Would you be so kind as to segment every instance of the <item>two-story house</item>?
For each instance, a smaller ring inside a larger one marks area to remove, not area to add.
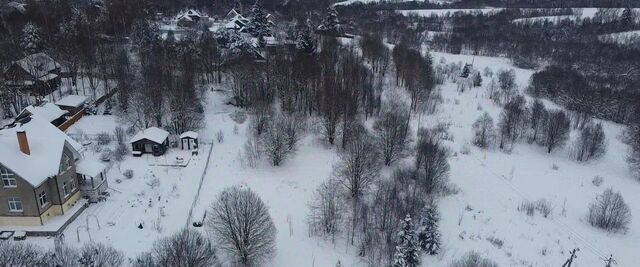
[[[2,181],[0,185],[0,226],[34,226],[45,225],[48,221],[56,216],[63,215],[75,205],[82,197],[79,178],[83,175],[78,173],[77,168],[81,169],[87,166],[79,168],[78,164],[86,160],[81,157],[82,146],[50,123],[37,115],[33,115],[22,118],[11,128],[0,130],[0,177]],[[96,186],[104,187],[102,181]]]

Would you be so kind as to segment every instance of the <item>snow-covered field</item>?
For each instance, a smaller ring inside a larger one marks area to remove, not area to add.
[[[502,266],[559,266],[567,259],[569,249],[581,248],[574,266],[602,266],[600,258],[613,254],[620,266],[640,266],[637,252],[640,247],[640,220],[634,219],[627,234],[610,234],[592,227],[586,221],[588,206],[595,196],[609,187],[621,192],[634,215],[640,214],[640,183],[630,176],[624,159],[627,147],[618,139],[623,128],[619,125],[605,122],[609,152],[600,160],[588,163],[577,163],[569,158],[565,149],[548,154],[542,148],[524,143],[517,144],[511,153],[494,150],[482,151],[468,144],[472,138],[471,125],[485,110],[497,121],[501,109],[489,100],[484,88],[475,88],[460,94],[452,82],[441,87],[444,102],[436,114],[412,121],[413,126],[432,126],[439,122],[449,123],[452,140],[444,142],[452,150],[450,180],[459,187],[460,193],[442,199],[439,206],[442,217],[441,228],[444,248],[440,256],[424,258],[423,266],[443,266],[470,250],[475,250],[494,259]],[[317,185],[329,178],[337,158],[336,149],[328,146],[310,128],[293,158],[274,168],[264,161],[251,169],[241,157],[242,148],[247,138],[248,121],[238,125],[228,115],[236,109],[224,104],[225,92],[216,91],[208,94],[206,102],[206,127],[200,131],[201,138],[212,140],[218,131],[224,132],[224,142],[215,144],[195,210],[204,210],[222,189],[234,185],[245,185],[258,193],[268,206],[277,230],[277,255],[267,266],[289,267],[306,266],[334,266],[339,259],[344,266],[364,266],[356,255],[356,249],[339,240],[334,244],[309,236],[306,223],[307,205]],[[112,166],[108,174],[111,194],[107,201],[90,206],[65,232],[67,243],[76,244],[90,241],[86,229],[88,219],[92,240],[110,243],[130,257],[149,249],[156,239],[185,227],[207,156],[202,152],[185,168],[151,166],[157,158],[126,158],[122,164]],[[448,62],[473,62],[476,69],[492,68],[495,73],[500,69],[513,68],[507,59],[488,57],[431,53],[436,64],[443,58]],[[110,116],[86,116],[70,132],[98,133],[102,131],[112,131],[119,122]],[[530,217],[516,209],[524,199],[535,201],[541,198],[550,201],[555,209],[549,219],[538,215]],[[519,89],[525,87],[533,71],[514,68]],[[28,238],[40,244],[52,247],[53,239]],[[604,182],[599,188],[590,183],[596,175],[603,177]],[[122,178],[125,169],[134,169],[134,179]],[[502,239],[503,245],[492,244],[488,239]],[[93,215],[97,216],[101,229],[94,221]],[[173,153],[163,158],[170,162]],[[468,146],[470,153],[462,153]],[[547,101],[547,107],[556,107]],[[142,222],[144,229],[137,229]],[[155,185],[154,176],[160,182]],[[77,243],[77,231],[81,239]],[[490,78],[485,77],[485,86]]]
[[[408,10],[398,10],[396,11],[406,16],[426,16],[424,17],[433,16],[439,16],[448,15],[448,14],[452,15],[459,12],[466,14],[472,14],[476,13],[487,14],[492,14],[500,12],[503,8],[483,8],[481,9],[430,9]]]

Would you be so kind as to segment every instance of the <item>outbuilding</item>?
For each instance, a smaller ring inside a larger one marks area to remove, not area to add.
[[[166,151],[169,145],[169,139],[168,141],[169,132],[159,128],[155,127],[151,127],[137,133],[131,140],[133,155],[136,156],[140,156],[143,154],[152,154],[155,156],[159,156],[163,155]]]
[[[55,104],[61,109],[67,111],[69,115],[73,115],[79,112],[83,109],[84,109],[86,103],[88,99],[86,96],[74,95],[68,95],[58,100]]]
[[[182,150],[194,150],[198,148],[198,133],[192,131],[188,131],[180,135],[180,145]]]

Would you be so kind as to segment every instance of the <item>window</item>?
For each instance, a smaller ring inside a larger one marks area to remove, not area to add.
[[[46,193],[47,192],[43,191],[42,192],[38,194],[38,198],[40,206],[44,206],[48,204],[47,195],[46,197]]]
[[[8,199],[9,208],[10,212],[21,212],[23,211],[21,199],[13,197]]]
[[[70,169],[72,165],[72,158],[68,156],[69,155],[63,153],[61,162],[60,166],[61,164],[60,170],[61,168],[61,172],[63,172]]]
[[[69,187],[69,184],[67,182],[63,182],[63,192],[65,197],[67,197],[71,191]]]
[[[16,180],[14,174],[7,169],[1,166],[0,167],[0,177],[2,178],[3,186],[11,188],[12,187],[16,187],[17,185]]]

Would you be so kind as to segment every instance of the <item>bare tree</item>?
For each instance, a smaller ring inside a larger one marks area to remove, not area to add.
[[[560,110],[550,111],[549,119],[544,132],[543,140],[541,140],[542,144],[546,146],[548,153],[551,153],[553,149],[564,146],[565,142],[568,140],[570,131],[570,121],[568,117],[564,111]]]
[[[406,105],[402,102],[393,100],[388,102],[379,118],[374,122],[373,127],[377,140],[379,146],[382,153],[384,164],[388,166],[405,155],[411,141],[409,134],[411,130],[409,124],[410,112]]]
[[[42,256],[42,251],[36,246],[30,243],[1,241],[0,244],[0,266],[25,267],[38,266],[41,260]]]
[[[481,148],[489,148],[492,144],[495,133],[494,132],[494,124],[493,120],[489,114],[486,112],[478,118],[473,125],[474,136],[473,140],[473,144]]]
[[[206,236],[195,230],[185,228],[174,234],[168,237],[163,238],[155,242],[150,256],[152,261],[155,266],[195,267],[202,267],[215,266],[219,265],[215,250]],[[145,261],[145,254],[138,258],[141,259],[141,263]]]
[[[500,95],[497,99],[501,105],[509,102],[515,93],[516,86],[515,77],[515,71],[512,69],[508,70],[501,70],[498,72],[498,76],[500,92],[499,93]]]
[[[508,144],[512,144],[521,137],[523,130],[524,132],[526,121],[526,99],[522,96],[513,97],[505,106],[500,116],[500,120],[498,124],[499,130],[500,140],[499,149],[505,149]]]
[[[313,198],[309,205],[310,212],[308,218],[309,227],[312,234],[331,237],[332,242],[335,241],[335,236],[341,229],[343,220],[344,208],[342,200],[342,189],[335,179],[329,179],[321,184],[316,190]]]
[[[264,152],[269,158],[274,166],[278,166],[292,154],[297,149],[297,144],[301,138],[304,127],[304,120],[301,116],[277,113],[272,116],[272,121],[267,123],[268,127],[265,134],[262,135],[262,143]]]
[[[448,267],[498,267],[498,265],[493,261],[489,259],[483,258],[479,253],[474,251],[470,251],[461,258],[452,262]]]
[[[590,205],[589,210],[588,219],[591,225],[605,230],[614,232],[626,230],[631,221],[631,213],[621,194],[612,190],[614,189],[607,189],[601,194],[597,196],[595,201]]]
[[[606,150],[606,138],[603,129],[602,125],[599,123],[595,124],[593,123],[589,123],[582,128],[578,137],[574,145],[574,155],[577,161],[588,161],[592,159],[596,159],[600,157],[605,154]]]
[[[79,261],[82,266],[121,266],[124,262],[124,257],[123,253],[110,246],[100,243],[88,243],[83,246],[80,251],[80,257]]]
[[[366,130],[362,130],[362,132],[347,143],[345,149],[339,153],[340,161],[334,167],[334,175],[338,182],[346,189],[348,194],[351,199],[352,216],[351,225],[351,241],[353,245],[355,234],[355,230],[358,224],[357,211],[360,207],[363,195],[376,180],[378,178],[381,167],[378,150]]]
[[[448,176],[450,167],[447,159],[448,155],[447,149],[441,145],[437,138],[427,133],[420,135],[416,148],[416,159],[415,164],[417,172],[417,177],[419,186],[425,194],[430,194],[435,192],[443,186]]]
[[[543,103],[540,99],[535,99],[529,109],[530,117],[529,123],[530,129],[530,136],[529,141],[533,143],[533,142],[537,142],[539,132],[543,130],[545,126],[548,114],[546,109]]]
[[[248,188],[242,188],[237,186],[228,188],[219,194],[217,198],[211,205],[209,209],[207,223],[208,229],[216,241],[218,246],[232,257],[234,261],[244,266],[250,266],[255,265],[271,257],[275,251],[275,246],[276,228],[271,218],[267,207],[257,194]]]

